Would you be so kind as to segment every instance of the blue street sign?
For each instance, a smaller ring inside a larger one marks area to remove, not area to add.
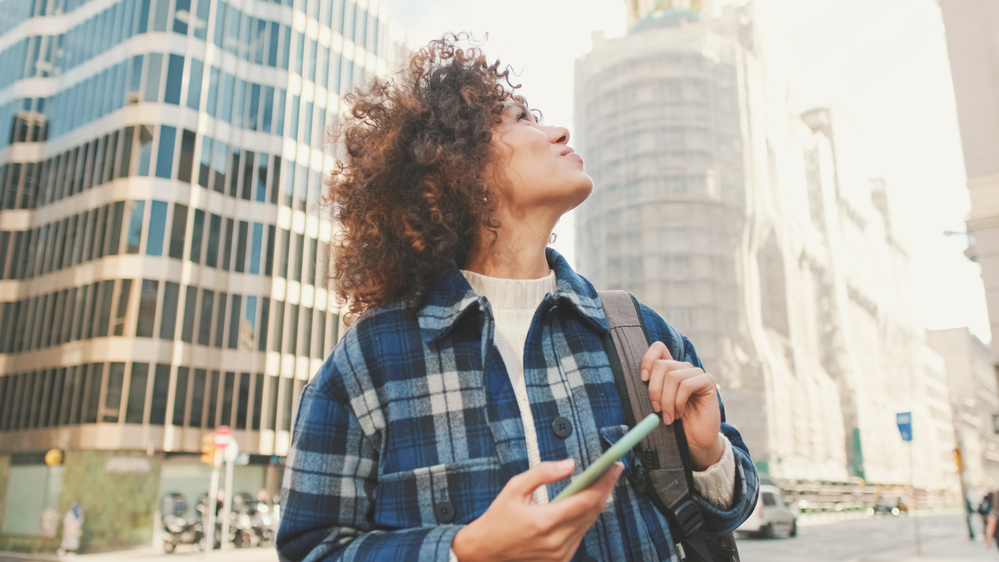
[[[911,412],[903,412],[901,413],[897,413],[896,418],[897,424],[903,441],[908,442],[912,442],[912,419]]]

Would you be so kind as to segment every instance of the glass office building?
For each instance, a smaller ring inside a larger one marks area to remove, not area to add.
[[[48,544],[47,509],[61,516],[75,502],[87,509],[83,543],[98,549],[151,538],[158,495],[171,491],[186,493],[190,504],[208,485],[208,467],[198,463],[202,436],[222,425],[231,426],[249,463],[237,473],[237,487],[255,495],[261,489],[276,491],[301,388],[318,369],[339,335],[341,321],[324,287],[324,258],[333,227],[317,203],[330,160],[325,134],[342,94],[369,74],[386,72],[395,51],[385,11],[363,0],[0,0],[0,507],[0,550]],[[45,451],[61,450],[62,462],[44,464]]]

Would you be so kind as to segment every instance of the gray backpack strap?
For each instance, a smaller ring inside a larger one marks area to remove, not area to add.
[[[638,462],[635,475],[643,491],[678,530],[683,545],[687,546],[688,552],[681,548],[681,556],[688,561],[709,561],[713,559],[701,532],[703,521],[698,509],[692,501],[693,479],[686,439],[681,420],[675,420],[672,424],[660,426],[639,443],[635,457]],[[639,303],[630,293],[623,291],[600,291],[599,295],[610,330],[610,341],[605,343],[629,427],[653,412],[648,392],[648,383],[640,378],[641,360],[652,344]],[[671,342],[665,342],[674,358],[681,361],[685,359],[682,337],[671,327]]]

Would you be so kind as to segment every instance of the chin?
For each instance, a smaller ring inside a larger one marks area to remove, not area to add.
[[[566,212],[577,207],[589,197],[593,190],[594,184],[592,178],[585,174],[583,174],[584,177],[575,185],[569,200],[570,206],[567,207]]]

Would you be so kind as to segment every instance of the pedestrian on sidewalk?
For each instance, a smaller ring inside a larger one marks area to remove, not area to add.
[[[80,545],[80,537],[82,534],[82,526],[84,519],[83,509],[80,504],[74,504],[64,517],[62,539],[61,545],[57,552],[58,556],[75,555]]]
[[[991,549],[992,543],[995,540],[999,545],[999,535],[996,534],[997,521],[999,521],[999,494],[991,491],[987,496],[990,507],[987,517],[984,531],[985,537],[985,544],[987,549]]]
[[[634,458],[627,456],[587,489],[554,505],[549,500],[627,430],[625,413],[602,340],[610,331],[596,289],[548,245],[558,219],[587,198],[594,187],[564,128],[543,125],[510,81],[512,73],[474,47],[460,47],[467,37],[448,35],[415,52],[405,70],[391,79],[375,78],[346,97],[338,131],[343,157],[331,176],[329,202],[340,231],[331,251],[331,273],[338,297],[349,303],[348,329],[314,379],[303,389],[286,467],[277,550],[282,560],[405,561],[542,560],[677,560],[679,553],[665,517],[622,471],[634,471]],[[668,424],[681,418],[694,467],[694,498],[708,536],[732,532],[753,512],[759,477],[739,432],[726,421],[714,378],[706,373],[689,339],[672,337],[667,321],[644,305],[640,312],[653,340],[640,369],[654,406]],[[664,341],[685,352],[688,362],[674,361]]]
[[[965,495],[964,501],[966,512],[966,521],[969,534],[969,539],[973,541],[975,540],[975,535],[972,520],[973,522],[973,514],[975,513],[975,509],[973,507],[969,498]]]

